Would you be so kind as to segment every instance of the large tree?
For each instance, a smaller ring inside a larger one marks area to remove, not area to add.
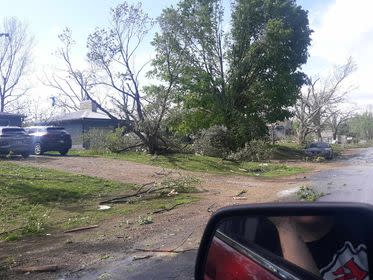
[[[22,84],[28,69],[31,59],[31,52],[33,40],[28,31],[26,25],[14,18],[5,18],[0,29],[1,34],[0,39],[0,112],[9,111],[16,111],[20,110],[19,106],[21,97],[24,97],[28,89],[24,84]]]
[[[232,37],[229,59],[230,67],[230,95],[231,105],[234,109],[229,117],[229,124],[238,131],[238,135],[244,140],[266,133],[266,124],[282,120],[290,116],[289,107],[295,103],[299,91],[305,80],[305,75],[298,69],[307,61],[311,30],[309,28],[307,13],[293,0],[281,0],[277,1],[267,0],[236,0],[233,6],[231,38]]]
[[[177,78],[175,83],[179,86],[179,94],[183,115],[179,124],[192,131],[218,124],[225,125],[235,136],[233,148],[241,145],[253,138],[263,136],[266,132],[266,123],[282,120],[290,115],[288,107],[294,104],[299,90],[304,81],[304,76],[298,69],[307,59],[307,49],[310,43],[310,30],[308,24],[307,13],[292,0],[270,1],[238,0],[233,3],[230,36],[224,36],[223,7],[220,0],[182,0],[178,5],[164,10],[159,20],[161,29],[154,42],[155,45],[167,44],[174,60],[182,62],[182,66],[177,69]],[[158,52],[158,65],[163,65],[162,54]]]

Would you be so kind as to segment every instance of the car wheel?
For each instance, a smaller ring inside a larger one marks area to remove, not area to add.
[[[28,153],[23,153],[21,154],[23,158],[27,158],[31,155]]]
[[[34,148],[33,150],[35,155],[42,155],[43,153],[41,145],[41,143],[36,143],[34,144]]]
[[[59,151],[62,156],[66,155],[68,153],[69,149],[64,149],[66,150],[61,150]]]

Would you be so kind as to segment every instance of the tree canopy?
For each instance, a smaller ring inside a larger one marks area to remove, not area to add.
[[[191,132],[217,124],[226,126],[235,139],[231,146],[237,147],[254,138],[261,137],[267,133],[267,124],[290,116],[289,107],[294,105],[300,88],[304,82],[304,75],[299,69],[307,60],[311,31],[309,27],[307,13],[292,0],[267,1],[251,0],[237,0],[232,3],[231,30],[224,30],[224,10],[220,0],[181,0],[176,6],[164,10],[159,20],[161,30],[156,36],[153,43],[158,51],[160,46],[166,46],[174,61],[181,64],[172,77],[179,86],[179,103],[182,114],[176,127],[187,132]],[[165,74],[165,66],[162,52],[157,51],[157,57],[153,64],[162,78],[167,81],[170,77]]]

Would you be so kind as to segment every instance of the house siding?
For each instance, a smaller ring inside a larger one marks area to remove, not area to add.
[[[89,130],[93,129],[97,129],[102,130],[105,132],[109,132],[114,130],[118,126],[118,122],[113,120],[107,119],[80,119],[78,120],[65,120],[55,121],[49,122],[49,125],[53,125],[60,126],[64,127],[67,132],[71,135],[72,141],[72,147],[76,149],[87,148],[90,146],[86,139],[84,139],[84,134],[88,132]]]
[[[0,126],[22,126],[22,123],[23,117],[18,115],[1,115],[0,113]]]

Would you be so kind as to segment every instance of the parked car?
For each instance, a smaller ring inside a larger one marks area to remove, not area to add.
[[[315,143],[311,143],[307,149],[305,149],[305,154],[310,157],[322,156],[323,157],[326,159],[332,159],[333,157],[333,151],[331,146],[330,145],[330,144],[323,142],[313,142]]]
[[[17,127],[13,127],[9,126],[3,127],[0,126],[0,154],[10,154],[22,155],[25,159],[29,156],[31,152],[32,144],[31,138],[26,132],[23,128]]]
[[[51,151],[58,151],[62,155],[66,155],[71,147],[72,143],[70,134],[62,127],[50,126],[35,126],[33,127],[29,127],[25,128],[27,132],[32,138],[32,150],[34,154],[39,155],[43,154],[44,152]]]

